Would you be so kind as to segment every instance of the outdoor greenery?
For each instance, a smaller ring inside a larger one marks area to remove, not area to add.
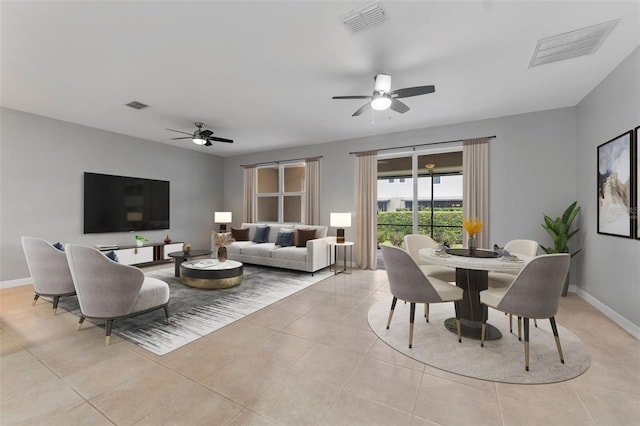
[[[403,243],[404,235],[412,233],[412,211],[395,211],[393,212],[378,212],[378,233],[377,238],[378,244],[387,242],[400,247]],[[434,230],[433,237],[436,242],[441,243],[445,241],[452,246],[462,246],[463,216],[462,208],[449,208],[434,208]],[[431,211],[427,209],[418,212],[418,229],[419,233],[429,235],[431,234]]]

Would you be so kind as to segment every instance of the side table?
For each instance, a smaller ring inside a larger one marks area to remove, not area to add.
[[[208,255],[212,254],[212,250],[192,250],[188,252],[181,251],[169,253],[168,252],[167,256],[173,258],[175,262],[175,277],[180,277],[180,265],[185,261],[191,258],[196,257]]]
[[[330,242],[329,245],[329,257],[330,263],[329,268],[333,267],[336,275],[342,273],[351,274],[352,267],[353,263],[353,250],[354,242],[345,241],[344,243]],[[338,270],[338,248],[343,248],[343,270]],[[349,253],[349,268],[347,268],[347,250]],[[333,257],[330,255],[333,250]]]

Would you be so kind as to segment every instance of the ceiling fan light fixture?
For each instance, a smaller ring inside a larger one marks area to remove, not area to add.
[[[391,98],[387,95],[383,94],[378,94],[380,95],[374,95],[374,96],[371,102],[371,107],[375,110],[380,111],[385,110],[389,108],[392,102]]]
[[[202,145],[206,144],[207,141],[206,138],[203,138],[199,131],[196,131],[196,132],[193,137],[192,141],[196,144],[198,145]]]

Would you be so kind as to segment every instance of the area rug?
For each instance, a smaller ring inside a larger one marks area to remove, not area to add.
[[[539,320],[537,329],[531,322],[530,331],[530,372],[525,371],[524,360],[524,344],[517,339],[517,321],[514,317],[514,333],[509,333],[509,318],[502,313],[489,308],[489,323],[499,329],[502,334],[502,339],[486,341],[484,347],[479,346],[481,341],[462,337],[462,343],[458,343],[457,336],[444,327],[444,320],[454,316],[454,308],[452,303],[430,304],[429,324],[424,320],[422,307],[416,309],[416,315],[412,349],[408,349],[409,323],[409,305],[398,301],[389,331],[386,327],[391,302],[391,298],[379,302],[370,308],[368,318],[370,327],[379,338],[396,350],[420,362],[439,369],[465,376],[489,381],[520,384],[536,384],[560,382],[574,378],[585,372],[590,367],[591,357],[589,351],[581,340],[558,323],[558,330],[565,360],[564,365],[560,362],[551,328],[548,320]]]
[[[197,289],[184,285],[174,275],[174,267],[146,273],[147,276],[157,278],[168,283],[170,288],[170,301],[169,308],[171,323],[166,325],[163,309],[135,317],[114,322],[112,332],[157,355],[164,355],[191,342],[314,284],[331,275],[330,271],[324,270],[311,273],[250,265],[244,265],[243,272],[244,278],[240,285],[226,289],[214,290]],[[78,299],[74,296],[60,299],[59,307],[80,316]],[[97,325],[104,327],[104,322],[96,321]]]

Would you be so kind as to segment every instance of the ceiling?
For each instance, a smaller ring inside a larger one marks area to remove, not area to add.
[[[346,14],[370,2],[346,1],[160,1],[69,1],[4,1],[0,2],[1,32],[1,106],[96,128],[222,156],[228,156],[361,137],[576,105],[640,44],[640,1],[379,1],[389,19],[384,24],[353,35],[340,19]],[[540,39],[617,19],[621,20],[595,54],[529,68],[532,52]],[[412,109],[404,114],[381,112],[354,117],[350,115],[365,102],[360,100],[331,100],[332,95],[370,95],[377,72],[392,75],[392,89],[434,84],[436,93],[403,100]],[[234,144],[214,143],[213,147],[199,147],[188,140],[170,141],[178,135],[164,129],[195,131],[193,121],[200,121],[218,137],[234,139]],[[138,111],[123,105],[135,100],[150,106]]]

